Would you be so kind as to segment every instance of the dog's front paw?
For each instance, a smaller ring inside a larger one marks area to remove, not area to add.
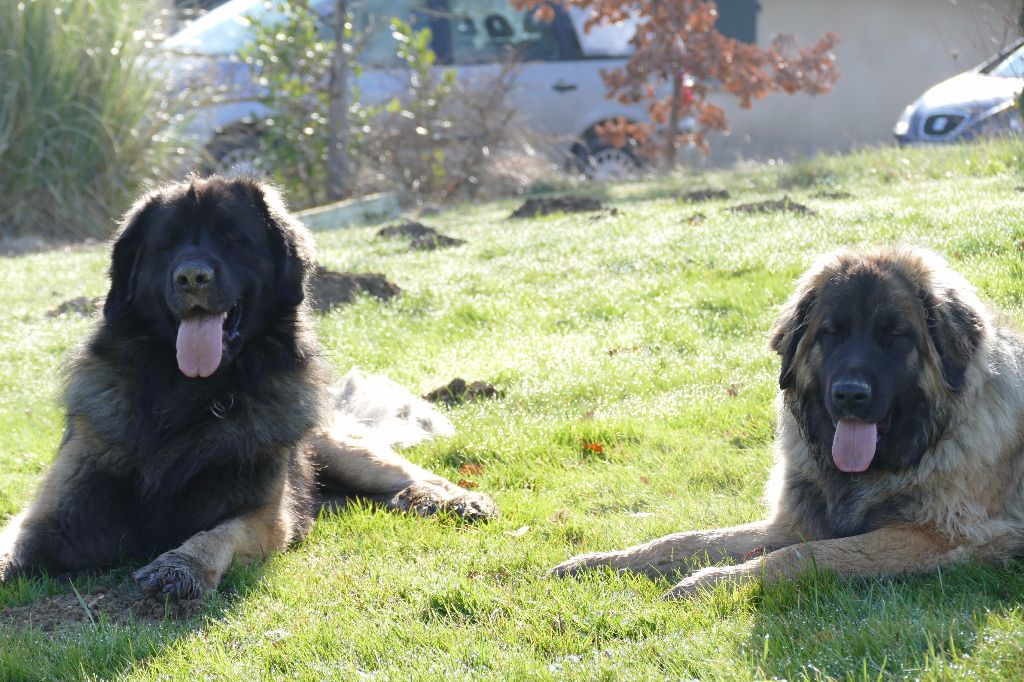
[[[135,572],[132,577],[145,592],[167,594],[180,600],[197,599],[214,590],[216,586],[207,581],[192,559],[177,551],[173,550],[163,553],[153,561]]]
[[[566,577],[578,575],[586,571],[604,567],[609,567],[618,569],[617,560],[620,555],[620,552],[595,552],[575,556],[559,564],[548,571],[548,577]]]
[[[662,596],[667,600],[682,600],[689,599],[702,592],[713,590],[717,584],[731,583],[739,585],[750,578],[750,573],[741,566],[711,566],[696,571],[675,585]]]
[[[444,508],[466,521],[472,522],[485,521],[496,518],[499,514],[499,509],[496,503],[486,494],[467,491],[455,494],[444,502]]]
[[[399,492],[394,498],[393,505],[398,510],[425,516],[434,515],[444,511],[451,513],[467,521],[479,521],[491,519],[498,515],[498,506],[486,495],[463,490],[453,493],[435,485],[424,483],[416,483]]]

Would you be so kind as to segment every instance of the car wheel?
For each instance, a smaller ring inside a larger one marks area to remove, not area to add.
[[[619,148],[609,145],[599,145],[588,149],[584,162],[584,172],[591,179],[598,182],[605,182],[623,180],[636,178],[640,173],[642,167],[637,158],[628,147]]]
[[[265,172],[265,162],[263,158],[261,142],[258,132],[254,128],[246,127],[225,131],[217,136],[210,144],[207,149],[210,159],[210,170],[217,173],[242,173],[258,175]]]

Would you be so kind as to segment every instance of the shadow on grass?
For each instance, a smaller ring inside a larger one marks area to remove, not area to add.
[[[70,581],[57,578],[20,579],[0,589],[0,680],[71,679],[111,679],[125,674],[149,658],[158,655],[181,639],[203,631],[214,621],[223,620],[235,606],[245,601],[261,582],[266,572],[262,561],[248,566],[233,565],[215,593],[193,604],[142,598],[131,578],[131,569],[125,568],[111,572],[81,574]]]
[[[746,646],[753,659],[752,678],[831,679],[919,676],[969,668],[991,657],[995,667],[974,671],[977,675],[1000,674],[1004,651],[987,652],[992,656],[979,656],[980,649],[993,641],[987,626],[989,619],[1020,618],[1019,608],[1024,601],[1024,563],[1016,562],[1003,566],[962,565],[918,576],[888,579],[844,580],[831,573],[806,575],[797,581],[767,588],[757,598],[755,622]]]

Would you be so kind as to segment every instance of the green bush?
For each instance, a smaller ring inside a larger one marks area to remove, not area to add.
[[[173,104],[163,98],[161,79],[154,77],[144,28],[147,3],[112,0],[2,0],[0,7],[0,142],[0,237],[35,235],[48,239],[65,240],[109,236],[119,215],[145,182],[161,177],[181,163],[176,144],[167,134]]]

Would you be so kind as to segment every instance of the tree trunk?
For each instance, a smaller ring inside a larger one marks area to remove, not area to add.
[[[677,158],[677,135],[681,117],[680,115],[683,77],[681,70],[676,69],[672,79],[672,95],[669,119],[665,142],[663,163],[665,172],[675,169]]]
[[[334,25],[335,39],[329,88],[328,137],[327,162],[328,178],[327,195],[331,200],[343,199],[348,195],[350,182],[349,155],[349,139],[350,135],[348,79],[350,58],[346,51],[345,26],[348,14],[349,0],[334,0]]]

